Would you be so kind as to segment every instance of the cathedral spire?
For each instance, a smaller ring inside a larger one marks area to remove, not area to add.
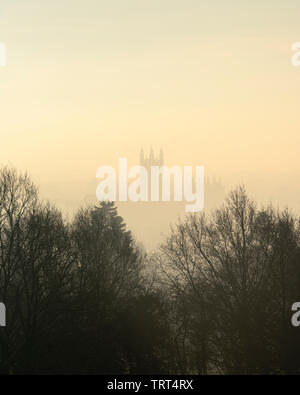
[[[161,146],[159,158],[160,165],[163,165],[164,159],[164,155],[162,147]]]
[[[141,148],[140,155],[140,165],[143,165],[144,163],[144,158],[145,160],[144,156],[144,152],[143,148]]]
[[[154,153],[153,148],[151,145],[150,157],[150,161],[154,161]]]

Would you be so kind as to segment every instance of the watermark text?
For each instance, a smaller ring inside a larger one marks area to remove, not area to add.
[[[174,166],[170,168],[167,166],[151,166],[147,168],[143,166],[134,166],[128,169],[127,158],[120,158],[119,163],[118,174],[112,166],[102,166],[97,170],[96,177],[103,180],[98,184],[96,191],[98,201],[117,201],[124,202],[129,200],[133,202],[141,201],[146,202],[150,201],[155,202],[163,201],[168,202],[172,200],[177,202],[186,201],[185,212],[200,212],[204,207],[204,166],[196,166],[194,170],[195,174],[195,180],[193,177],[193,166],[183,166],[183,170],[180,166]]]
[[[0,67],[5,67],[7,64],[7,57],[6,46],[5,44],[0,42]]]
[[[4,304],[0,302],[0,327],[5,327],[6,325],[6,308]]]

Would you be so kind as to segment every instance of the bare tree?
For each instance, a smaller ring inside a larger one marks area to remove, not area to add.
[[[289,288],[293,283],[293,298],[299,291],[299,234],[293,218],[284,213],[277,213],[271,208],[267,211],[259,210],[247,196],[245,190],[242,186],[231,193],[223,206],[208,217],[204,215],[191,215],[185,221],[178,224],[162,248],[158,261],[163,274],[162,278],[173,298],[176,314],[175,334],[181,341],[181,355],[185,350],[190,362],[184,367],[189,371],[203,373],[220,371],[226,373],[262,373],[276,371],[283,365],[279,349],[285,346],[278,339],[279,334],[290,322],[288,315],[291,300]],[[271,322],[280,310],[282,324]],[[297,281],[291,277],[292,273],[297,273]]]

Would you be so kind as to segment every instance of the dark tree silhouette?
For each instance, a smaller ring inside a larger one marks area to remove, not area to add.
[[[148,255],[138,247],[113,203],[107,202],[79,210],[72,221],[66,221],[58,210],[48,203],[40,201],[37,189],[26,174],[19,174],[15,169],[3,168],[0,172],[0,301],[6,303],[7,327],[0,327],[0,372],[6,374],[192,374],[291,374],[300,374],[300,331],[291,325],[291,305],[300,300],[300,233],[299,218],[288,211],[276,211],[271,207],[260,209],[248,197],[244,188],[238,188],[230,194],[222,207],[208,215],[200,214],[189,215],[172,228],[169,236],[159,251]]]
[[[163,283],[168,286],[169,294],[173,301],[175,321],[174,326],[174,343],[178,353],[178,364],[180,373],[199,373],[218,372],[230,374],[289,373],[299,373],[298,333],[291,325],[290,320],[292,303],[300,299],[299,222],[287,212],[277,212],[273,209],[259,210],[247,196],[244,188],[239,188],[230,194],[222,208],[216,211],[208,218],[204,215],[191,215],[184,222],[177,225],[156,259],[161,269]]]

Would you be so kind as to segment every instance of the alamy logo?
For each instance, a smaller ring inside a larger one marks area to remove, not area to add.
[[[0,302],[0,327],[5,327],[6,325],[6,308],[4,304]]]
[[[300,325],[300,302],[294,302],[292,306],[292,311],[296,312],[292,315],[291,323],[292,322],[293,327],[299,327]]]
[[[7,62],[6,61],[6,48],[5,44],[0,42],[0,67],[5,67]]]
[[[292,46],[292,50],[294,53],[291,60],[293,66],[295,67],[299,67],[300,65],[300,42],[294,42]]]
[[[204,166],[195,166],[195,180],[193,180],[193,170],[192,166],[184,166],[183,169],[179,166],[175,166],[170,168],[166,166],[134,166],[128,169],[127,158],[119,158],[118,176],[113,166],[102,166],[97,170],[96,177],[103,180],[98,184],[96,191],[98,201],[117,201],[124,202],[129,200],[135,202],[141,201],[146,202],[150,201],[155,202],[161,201],[166,202],[171,201],[171,194],[174,201],[180,202],[184,200],[189,203],[185,205],[186,212],[196,212],[201,211],[204,207]]]

